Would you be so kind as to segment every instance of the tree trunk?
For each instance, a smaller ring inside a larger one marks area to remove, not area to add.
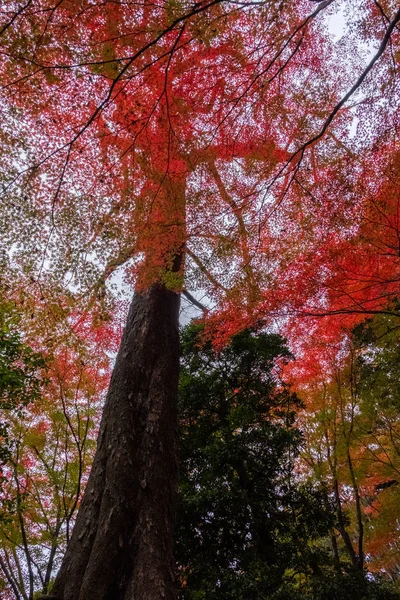
[[[135,294],[114,369],[103,413],[95,459],[71,539],[51,596],[60,600],[174,600],[176,596],[174,581],[173,532],[178,474],[177,466],[178,452],[176,399],[179,368],[179,341],[178,328],[179,294],[170,291],[160,284],[154,284],[145,292]]]

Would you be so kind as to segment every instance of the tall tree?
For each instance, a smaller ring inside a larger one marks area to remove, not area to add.
[[[279,363],[289,359],[290,355],[280,336],[253,330],[247,330],[233,337],[229,345],[218,353],[201,339],[201,328],[192,325],[183,332],[179,400],[181,423],[181,473],[177,536],[177,556],[181,587],[180,598],[249,599],[272,597],[283,584],[284,576],[289,568],[298,567],[298,556],[302,551],[304,568],[311,570],[310,563],[318,570],[317,559],[311,547],[304,550],[310,540],[328,533],[333,521],[332,516],[320,493],[304,489],[295,481],[294,464],[301,442],[301,432],[294,427],[294,419],[301,400],[286,387],[279,375]]]
[[[308,398],[308,413],[303,422],[306,442],[303,452],[303,459],[311,469],[312,477],[322,481],[333,498],[337,517],[336,532],[332,538],[332,543],[337,553],[339,569],[348,562],[357,571],[367,570],[397,579],[399,557],[397,522],[398,516],[398,423],[399,412],[396,374],[398,370],[398,325],[396,316],[380,315],[357,326],[346,344],[330,348],[331,360],[326,362],[324,374],[314,379],[313,384],[304,387],[303,395]]]
[[[109,378],[109,359],[104,349],[114,350],[105,340],[110,331],[106,325],[88,326],[88,319],[81,319],[80,326],[73,332],[69,331],[60,315],[52,314],[38,304],[34,307],[25,292],[21,290],[21,299],[15,293],[12,301],[1,303],[0,366],[1,397],[0,406],[1,441],[0,522],[0,577],[2,598],[32,600],[37,590],[46,592],[63,555],[72,527],[92,458],[99,412]],[[34,320],[34,311],[41,316]]]
[[[43,371],[45,363],[42,355],[34,351],[22,338],[18,328],[18,315],[10,304],[1,299],[0,308],[0,524],[7,520],[11,511],[15,510],[16,516],[20,518],[21,497],[18,492],[16,496],[9,494],[8,486],[9,470],[13,463],[13,454],[18,445],[18,441],[14,438],[11,424],[13,420],[22,418],[27,405],[39,400],[43,381]],[[10,571],[9,564],[1,551],[0,558],[1,589],[5,587],[4,582],[18,591],[13,575]],[[22,538],[21,545],[26,544],[25,530],[22,526]],[[30,585],[32,598],[33,590],[33,581]],[[17,472],[13,471],[14,477],[17,481]]]
[[[19,257],[37,285],[48,272],[80,287],[81,304],[102,305],[106,281],[119,266],[126,264],[128,277],[136,282],[137,294],[132,305],[105,406],[96,459],[71,543],[53,593],[60,598],[174,598],[172,579],[172,535],[176,474],[176,391],[178,371],[178,324],[179,292],[198,274],[197,281],[206,281],[221,310],[224,333],[243,327],[262,312],[290,305],[305,289],[291,284],[298,274],[294,265],[299,256],[304,262],[311,233],[332,228],[344,237],[350,223],[326,219],[321,229],[312,222],[314,197],[326,207],[327,186],[318,179],[321,169],[337,182],[335,217],[354,200],[348,148],[341,138],[350,138],[351,120],[346,104],[362,86],[366,94],[373,70],[377,78],[388,72],[387,47],[397,42],[398,6],[361,2],[351,14],[350,30],[369,30],[379,45],[370,63],[358,65],[358,79],[354,82],[350,59],[337,71],[335,50],[324,31],[324,13],[332,8],[333,0],[310,6],[309,2],[201,2],[130,3],[34,0],[20,7],[9,1],[3,11],[0,32],[3,54],[3,135],[11,158],[2,178],[8,206],[30,219],[32,205],[41,224],[39,245],[27,256],[22,250]],[[276,234],[287,222],[297,243],[282,253]],[[358,142],[360,151],[379,133],[375,127]],[[147,560],[154,570],[149,584],[142,566]],[[309,284],[305,298],[318,296],[318,289]],[[351,58],[357,63],[362,55],[353,45]]]

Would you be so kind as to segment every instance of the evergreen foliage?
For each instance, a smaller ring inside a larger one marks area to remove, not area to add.
[[[9,459],[12,442],[9,436],[9,418],[12,414],[22,419],[24,407],[39,398],[41,393],[41,387],[44,381],[41,372],[45,365],[45,361],[42,355],[34,350],[24,342],[18,326],[19,318],[11,304],[0,300],[0,465],[4,463]]]

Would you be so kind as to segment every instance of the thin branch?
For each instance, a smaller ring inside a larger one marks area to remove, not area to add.
[[[25,5],[21,6],[19,10],[15,13],[8,23],[6,23],[0,31],[0,35],[2,35],[14,22],[18,16],[22,14],[22,13],[32,2],[32,0],[28,0],[28,1]]]
[[[216,279],[209,270],[193,251],[187,248],[186,249],[186,254],[193,260],[200,270],[209,280],[216,288],[219,288],[226,292],[229,290],[225,287],[219,282]]]
[[[194,297],[191,293],[186,290],[183,290],[182,293],[192,305],[196,306],[199,309],[203,311],[206,315],[209,311],[209,309]]]
[[[400,19],[400,8],[399,8],[389,26],[377,52],[351,88],[336,105],[328,116],[319,132],[300,146],[297,150],[292,153],[278,172],[273,178],[267,189],[267,193],[271,188],[282,175],[288,166],[297,158],[296,168],[298,169],[301,163],[307,148],[321,139],[340,110],[359,88],[384,52],[391,38],[392,33]],[[274,207],[273,211],[275,211],[283,201],[284,194]],[[293,182],[292,178],[287,187]]]

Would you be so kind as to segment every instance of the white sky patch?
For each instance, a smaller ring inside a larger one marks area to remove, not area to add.
[[[329,17],[328,22],[328,30],[330,34],[331,34],[335,41],[339,41],[344,35],[346,31],[346,21],[343,8],[341,6],[336,13]]]

